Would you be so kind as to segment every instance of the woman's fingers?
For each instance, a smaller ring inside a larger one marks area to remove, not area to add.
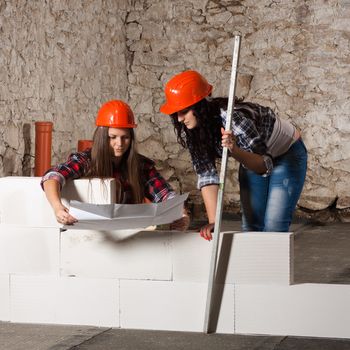
[[[222,147],[226,147],[230,149],[230,150],[232,149],[234,145],[235,139],[233,135],[231,130],[227,131],[226,131],[222,128],[221,127],[222,139]]]
[[[200,236],[209,241],[212,239],[212,235],[211,232],[212,232],[214,228],[214,224],[207,224],[201,228],[200,231]]]
[[[56,220],[60,223],[66,225],[71,225],[78,221],[77,220],[77,219],[70,215],[67,208],[62,208],[56,212]]]
[[[67,224],[70,225],[76,223],[78,220],[72,216],[70,214],[67,219],[66,217]]]

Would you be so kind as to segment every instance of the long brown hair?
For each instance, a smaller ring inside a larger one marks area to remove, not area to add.
[[[109,127],[101,126],[96,128],[93,137],[93,144],[91,152],[91,166],[87,176],[91,178],[96,177],[103,179],[114,177],[114,170],[113,161],[114,153],[110,144],[108,132]],[[142,203],[144,196],[144,189],[142,183],[141,170],[140,168],[139,155],[136,148],[134,129],[128,129],[130,134],[131,142],[128,150],[123,155],[120,163],[118,166],[121,173],[121,178],[127,181],[131,188],[134,203]],[[117,203],[120,203],[123,199],[122,184],[117,182]]]

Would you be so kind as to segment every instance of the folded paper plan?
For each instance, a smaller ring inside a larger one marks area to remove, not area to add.
[[[69,213],[79,221],[73,225],[65,226],[63,228],[76,229],[111,230],[129,229],[140,228],[145,228],[154,225],[158,225],[170,223],[182,217],[184,202],[188,198],[188,193],[181,195],[176,195],[175,197],[163,202],[146,204],[104,204],[100,205],[96,204],[84,203],[77,201],[71,201],[70,206]]]

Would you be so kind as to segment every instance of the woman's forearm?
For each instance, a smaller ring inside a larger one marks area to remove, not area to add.
[[[208,218],[208,222],[210,223],[214,223],[215,221],[217,203],[218,189],[218,185],[214,184],[216,185],[209,185],[201,188],[201,192],[202,196],[205,206]]]
[[[266,173],[267,169],[265,164],[264,159],[261,155],[254,153],[242,150],[238,146],[234,145],[230,150],[231,156],[246,167],[246,168],[255,172],[258,174],[262,174]]]
[[[235,138],[230,130],[226,131],[221,127],[222,137],[222,147],[227,147],[232,157],[236,159],[239,163],[243,164],[246,168],[251,170],[258,174],[265,174],[268,169],[267,169],[264,158],[262,155],[242,150],[237,146]]]
[[[47,180],[43,183],[43,187],[47,198],[50,204],[53,209],[57,222],[61,224],[67,225],[71,225],[78,221],[77,219],[70,215],[68,210],[63,204],[61,200],[61,196],[60,185],[58,181],[51,179]]]
[[[62,206],[60,190],[60,185],[57,180],[50,179],[48,180],[47,180],[43,183],[43,187],[47,198],[51,206],[55,211],[61,207]]]

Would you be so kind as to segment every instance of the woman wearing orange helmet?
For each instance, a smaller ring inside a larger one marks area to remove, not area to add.
[[[232,122],[232,131],[225,131],[228,98],[211,98],[212,87],[202,75],[195,71],[189,70],[174,76],[165,86],[166,103],[161,106],[160,111],[171,116],[178,142],[190,152],[194,168],[198,176],[198,187],[201,191],[207,213],[209,223],[200,229],[201,236],[208,240],[212,238],[211,233],[214,227],[216,210],[219,179],[215,162],[222,154],[222,147],[227,147],[231,156],[240,162],[239,175],[241,208],[242,214],[242,230],[247,231],[276,231],[281,232],[288,231],[297,202],[300,196],[305,179],[307,163],[307,152],[300,135],[300,131],[293,125],[286,121],[279,118],[270,108],[236,99]]]
[[[175,194],[171,187],[154,167],[154,162],[138,153],[136,149],[134,128],[136,128],[133,112],[125,102],[118,100],[113,100],[106,103],[100,108],[96,120],[96,129],[94,133],[92,147],[84,151],[71,154],[67,162],[58,165],[50,169],[44,174],[41,184],[53,209],[58,222],[64,224],[74,224],[77,220],[69,214],[68,210],[62,203],[60,197],[60,191],[67,180],[83,177],[92,178],[115,178],[117,183],[117,203],[141,203],[145,201],[160,202],[172,198]],[[187,229],[189,222],[188,215],[173,224],[174,229]]]

